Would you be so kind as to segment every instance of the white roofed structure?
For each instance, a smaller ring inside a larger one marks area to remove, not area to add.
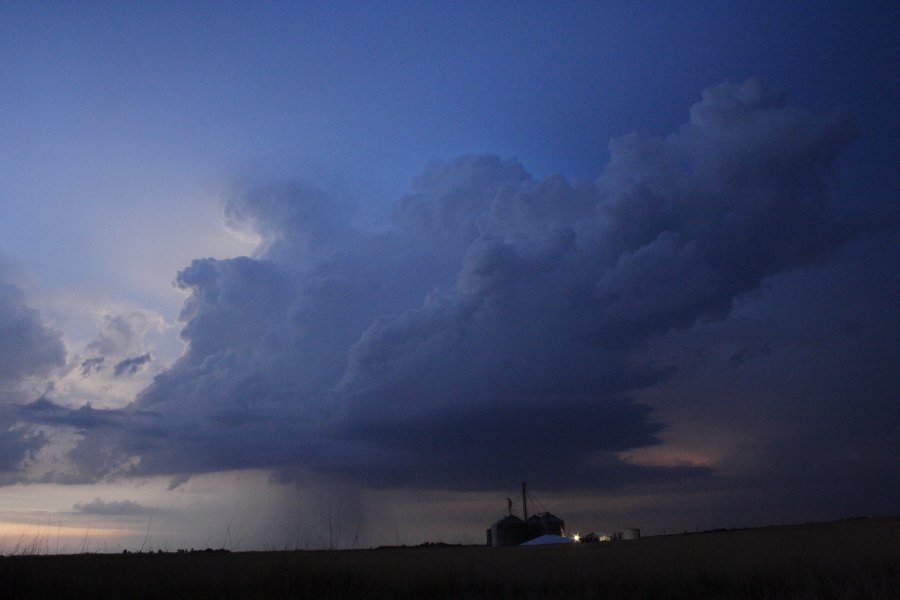
[[[530,545],[539,545],[562,544],[573,544],[575,540],[555,534],[546,534],[520,544],[521,546]]]

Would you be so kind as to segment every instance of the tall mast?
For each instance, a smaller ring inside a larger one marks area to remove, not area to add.
[[[527,482],[523,481],[522,484],[522,494],[523,516],[523,520],[527,521],[528,517],[527,506],[526,492]]]

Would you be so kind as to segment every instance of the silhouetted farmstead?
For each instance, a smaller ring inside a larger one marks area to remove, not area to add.
[[[559,536],[563,536],[565,531],[565,524],[563,520],[548,512],[539,513],[528,516],[527,505],[527,484],[523,481],[522,488],[522,508],[524,520],[512,514],[512,501],[508,499],[508,515],[496,521],[486,530],[487,545],[496,547],[503,546],[518,545],[544,535],[550,534]]]

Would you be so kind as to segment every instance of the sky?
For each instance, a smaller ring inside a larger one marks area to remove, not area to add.
[[[261,3],[7,2],[0,15],[0,553],[223,547],[234,549],[361,547],[430,541],[477,543],[526,479],[536,508],[562,516],[570,531],[608,533],[635,526],[650,534],[900,513],[900,209],[900,88],[896,74],[900,7],[895,2]]]

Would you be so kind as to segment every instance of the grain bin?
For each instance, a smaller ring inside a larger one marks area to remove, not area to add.
[[[559,536],[564,535],[565,528],[565,524],[563,520],[548,512],[535,514],[528,518],[527,525],[529,536],[536,537],[547,534],[551,534]]]
[[[493,523],[491,527],[490,534],[488,538],[493,546],[502,546],[517,545],[529,539],[528,528],[525,522],[517,516],[509,515]]]

